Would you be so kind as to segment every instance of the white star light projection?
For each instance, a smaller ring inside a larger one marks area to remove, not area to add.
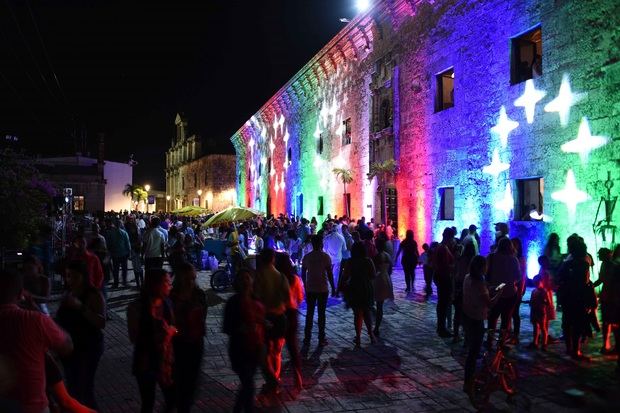
[[[566,143],[561,146],[561,151],[568,153],[578,153],[583,164],[587,163],[588,158],[591,151],[601,147],[608,143],[609,138],[604,136],[592,136],[587,118],[583,116],[579,129],[577,138]]]
[[[509,218],[510,213],[514,207],[514,201],[511,188],[510,182],[506,183],[506,187],[503,198],[495,203],[496,208],[503,211],[507,216]]]
[[[508,118],[505,107],[501,106],[499,114],[499,118],[497,124],[491,128],[491,132],[495,133],[499,138],[501,142],[503,148],[505,148],[507,144],[508,138],[509,133],[513,130],[519,126],[519,123]]]
[[[283,139],[285,143],[285,145],[288,141],[290,137],[288,130],[288,128],[285,128],[285,130],[284,134]]]
[[[590,198],[587,193],[578,189],[576,185],[574,174],[572,169],[569,169],[567,173],[566,180],[564,188],[551,194],[552,199],[564,203],[566,206],[570,221],[574,221],[577,204],[584,202]]]
[[[545,112],[557,112],[559,116],[561,125],[565,127],[568,125],[571,107],[586,97],[588,93],[573,93],[571,89],[570,82],[568,74],[564,74],[562,80],[558,95],[544,107]]]
[[[527,79],[524,92],[519,98],[514,101],[514,105],[518,107],[523,107],[525,111],[526,117],[528,124],[532,124],[534,119],[535,109],[537,103],[544,98],[547,92],[535,89],[534,83],[532,79]]]
[[[503,172],[509,169],[510,164],[504,163],[500,160],[499,151],[498,149],[495,149],[493,153],[492,160],[491,164],[484,166],[482,170],[484,174],[485,173],[492,175],[496,178]]]

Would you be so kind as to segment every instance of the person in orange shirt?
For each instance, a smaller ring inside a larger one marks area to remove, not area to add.
[[[297,339],[298,323],[298,310],[299,304],[304,300],[303,285],[301,279],[296,273],[294,266],[292,264],[290,256],[286,253],[276,253],[276,259],[275,266],[278,271],[286,276],[290,286],[289,291],[290,299],[286,307],[287,325],[285,335],[285,341],[295,372],[295,387],[299,392],[303,387],[303,382],[301,368],[301,361]]]
[[[95,254],[87,250],[87,243],[85,237],[82,235],[77,235],[73,241],[72,247],[67,255],[68,262],[75,260],[84,261],[86,264],[91,283],[96,289],[101,290],[103,286],[104,275],[100,260]]]

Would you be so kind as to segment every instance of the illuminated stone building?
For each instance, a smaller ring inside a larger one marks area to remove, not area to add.
[[[189,136],[187,120],[178,113],[175,120],[176,130],[176,135],[172,142],[171,148],[166,152],[166,197],[168,205],[168,210],[173,210],[189,205],[197,205],[213,211],[221,210],[236,203],[235,176],[235,156],[227,154],[205,154],[201,138],[196,134]]]
[[[334,167],[353,170],[353,182],[347,186],[352,216],[380,219],[384,207],[389,217],[397,222],[399,237],[412,228],[419,243],[439,240],[444,227],[455,226],[460,230],[476,223],[482,238],[482,252],[487,253],[493,239],[495,222],[508,222],[511,236],[522,238],[530,277],[538,271],[536,259],[541,253],[548,233],[557,232],[563,240],[574,231],[583,236],[592,251],[610,241],[619,213],[608,210],[604,240],[599,221],[607,217],[597,209],[602,197],[608,197],[606,185],[614,184],[608,199],[617,195],[620,187],[620,3],[616,0],[600,0],[595,3],[578,0],[375,0],[371,9],[353,19],[231,137],[237,153],[238,203],[273,213],[283,212],[317,218],[344,213],[343,187],[332,171]],[[366,179],[372,164],[392,159],[396,162],[395,174],[386,181],[387,205],[383,204],[377,179]]]

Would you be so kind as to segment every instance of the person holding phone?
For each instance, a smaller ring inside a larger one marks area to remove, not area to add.
[[[491,299],[488,287],[484,279],[487,267],[487,263],[484,257],[478,255],[472,258],[469,271],[463,282],[463,296],[462,321],[465,332],[465,342],[468,347],[467,356],[465,364],[465,372],[464,391],[471,397],[473,397],[473,388],[474,384],[473,380],[476,364],[476,360],[481,348],[484,336],[484,321],[488,316],[489,309],[498,301],[506,284],[501,284],[495,288],[495,293]]]

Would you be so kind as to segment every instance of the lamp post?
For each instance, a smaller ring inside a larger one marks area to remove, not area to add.
[[[166,195],[166,212],[169,212],[170,208],[169,207],[169,202],[171,198],[171,196],[170,195]]]
[[[199,188],[196,192],[198,196],[199,201],[198,204],[199,208],[201,205],[201,196],[203,191],[200,189]]]
[[[149,192],[151,188],[149,184],[144,185],[144,187],[147,194],[147,199],[145,203],[146,208],[146,213],[150,212],[149,211],[148,196],[148,192]]]

